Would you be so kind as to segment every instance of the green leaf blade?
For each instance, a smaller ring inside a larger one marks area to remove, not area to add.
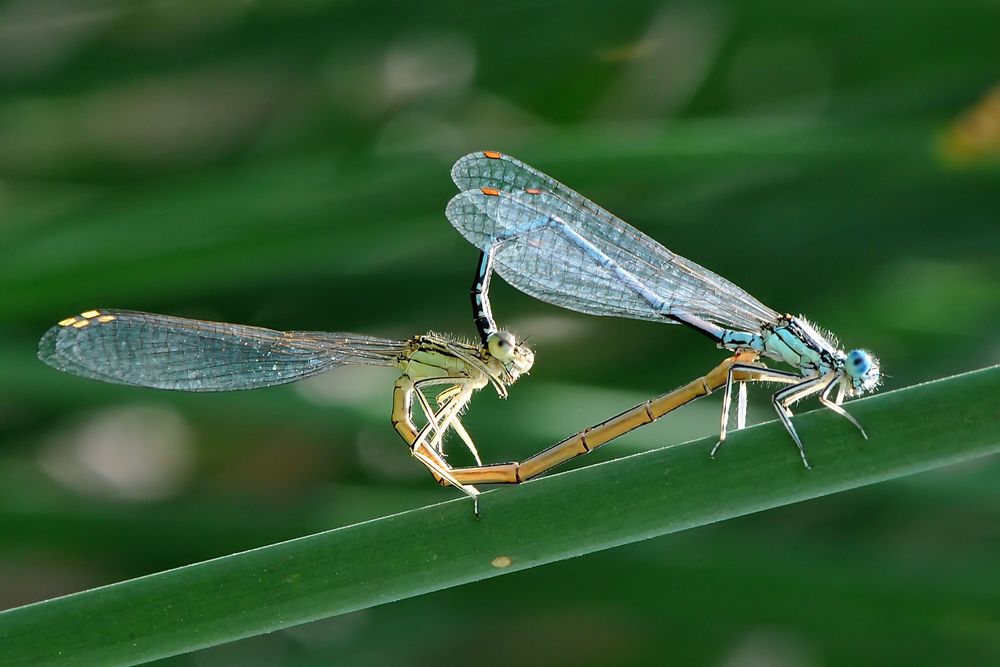
[[[871,439],[865,442],[851,425],[828,411],[818,410],[795,418],[815,468],[805,471],[780,425],[770,422],[733,435],[715,461],[708,459],[711,438],[650,451],[485,494],[481,500],[482,518],[474,519],[469,501],[460,499],[62,597],[0,613],[0,656],[4,665],[133,664],[190,651],[453,586],[1000,452],[1000,403],[1000,365],[850,403],[850,410],[868,430]]]

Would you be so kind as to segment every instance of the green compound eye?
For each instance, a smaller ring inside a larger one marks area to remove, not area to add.
[[[505,361],[509,360],[513,357],[516,346],[516,340],[513,335],[508,332],[501,331],[490,336],[487,344],[490,354],[500,361]]]

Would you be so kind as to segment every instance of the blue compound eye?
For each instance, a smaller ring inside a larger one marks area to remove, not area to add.
[[[852,350],[847,356],[846,363],[846,367],[849,374],[855,377],[863,377],[870,369],[872,364],[870,355],[862,350]]]

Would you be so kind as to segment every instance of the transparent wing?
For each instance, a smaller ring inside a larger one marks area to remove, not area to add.
[[[576,208],[591,212],[595,217],[606,222],[612,226],[624,226],[632,229],[629,225],[593,202],[555,179],[512,157],[497,151],[481,151],[461,157],[452,168],[452,179],[460,191],[464,191],[486,187],[508,192],[538,189],[555,194]]]
[[[226,391],[258,388],[291,382],[346,365],[394,366],[407,349],[404,342],[346,333],[307,332],[283,332],[257,327],[211,322],[123,310],[93,310],[65,320],[48,330],[40,340],[38,355],[41,360],[59,370],[104,382],[183,391]]]
[[[467,239],[483,251],[495,246],[495,269],[512,285],[541,300],[585,313],[662,321],[667,314],[684,312],[727,328],[754,331],[778,318],[778,314],[729,281],[691,261],[673,253],[649,237],[567,187],[512,158],[473,154],[458,160],[451,174],[460,187],[471,187],[451,200],[447,209],[448,219]]]

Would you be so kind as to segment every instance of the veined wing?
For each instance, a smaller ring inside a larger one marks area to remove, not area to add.
[[[571,208],[589,213],[599,224],[607,227],[620,236],[623,243],[651,244],[663,248],[660,244],[592,201],[562,183],[513,157],[496,151],[482,151],[461,157],[452,167],[452,179],[461,191],[490,188],[505,192],[525,192],[546,191],[556,195],[567,203]],[[671,257],[676,255],[667,251]]]
[[[226,391],[258,388],[286,383],[315,375],[343,365],[394,366],[405,352],[407,344],[403,342],[348,333],[306,332],[283,332],[257,327],[204,321],[124,310],[93,310],[64,320],[47,331],[40,341],[38,355],[42,361],[62,371],[111,383],[185,391]]]
[[[606,221],[613,226],[623,225],[629,227],[626,223],[585,197],[560,182],[517,159],[497,151],[479,151],[460,158],[453,166],[451,173],[453,181],[461,192],[486,187],[508,192],[514,192],[526,190],[544,190],[555,194],[576,208],[589,211],[598,219]]]
[[[585,313],[662,321],[666,315],[683,312],[728,328],[753,331],[778,318],[778,314],[729,281],[691,261],[673,253],[654,240],[573,191],[512,158],[483,158],[487,163],[468,155],[456,164],[462,184],[490,183],[458,194],[448,205],[447,217],[466,238],[483,251],[495,246],[494,260],[496,269],[510,284],[543,301]],[[478,179],[471,177],[477,164],[488,170]]]

